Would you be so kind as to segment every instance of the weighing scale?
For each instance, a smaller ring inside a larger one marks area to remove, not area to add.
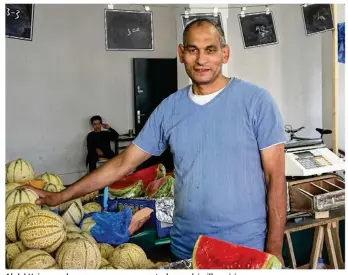
[[[317,175],[321,175],[326,173],[330,173],[346,169],[345,168],[345,162],[334,153],[328,149],[321,139],[316,139],[314,140],[304,140],[286,143],[285,148],[285,175],[288,177],[301,177]]]

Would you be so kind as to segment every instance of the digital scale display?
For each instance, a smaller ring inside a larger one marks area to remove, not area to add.
[[[297,160],[304,168],[309,169],[313,169],[327,166],[332,165],[331,163],[322,156],[314,156],[310,151],[307,151],[303,152],[296,153],[294,154],[298,157]]]
[[[306,152],[295,153],[295,155],[299,157],[299,158],[303,158],[314,157],[314,155],[309,151],[304,151]]]

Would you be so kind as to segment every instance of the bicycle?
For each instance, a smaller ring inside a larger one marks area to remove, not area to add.
[[[320,138],[313,138],[299,137],[295,135],[298,132],[304,129],[305,127],[303,126],[297,129],[292,129],[292,126],[290,125],[285,125],[285,132],[289,134],[290,134],[290,138],[289,142],[292,141],[317,141],[323,143],[323,136],[328,134],[332,134],[332,130],[328,129],[316,128],[315,130],[320,134]],[[338,154],[337,154],[340,158],[345,159],[345,151],[341,149],[338,149]],[[328,148],[332,151],[334,150],[332,148]]]
[[[290,140],[288,141],[297,140],[314,140],[312,141],[318,140],[320,139],[322,142],[324,134],[330,134],[333,132],[329,129],[326,129],[316,128],[316,131],[320,134],[320,138],[312,138],[299,137],[295,135],[298,132],[306,128],[303,126],[297,129],[292,129],[292,126],[290,125],[285,125],[285,132],[290,134]]]

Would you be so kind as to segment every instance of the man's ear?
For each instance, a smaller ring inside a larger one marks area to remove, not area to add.
[[[228,45],[226,45],[222,48],[223,58],[223,64],[226,64],[228,62],[230,55],[230,49]]]
[[[179,46],[178,44],[178,54],[180,62],[180,63],[184,63],[183,57],[184,53],[184,47],[181,43]]]

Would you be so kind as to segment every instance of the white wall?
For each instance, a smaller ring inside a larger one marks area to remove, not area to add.
[[[84,140],[90,128],[88,119],[95,114],[99,114],[120,133],[126,133],[133,125],[132,57],[174,58],[176,54],[176,25],[175,14],[172,8],[151,6],[154,16],[154,51],[124,52],[105,51],[104,21],[104,9],[108,5],[52,5],[36,4],[34,14],[33,42],[6,38],[6,162],[21,157],[31,162],[36,173],[51,172],[61,176],[65,184],[70,184],[85,173],[85,145]],[[142,9],[140,5],[128,6],[115,4],[115,8],[130,9]]]

